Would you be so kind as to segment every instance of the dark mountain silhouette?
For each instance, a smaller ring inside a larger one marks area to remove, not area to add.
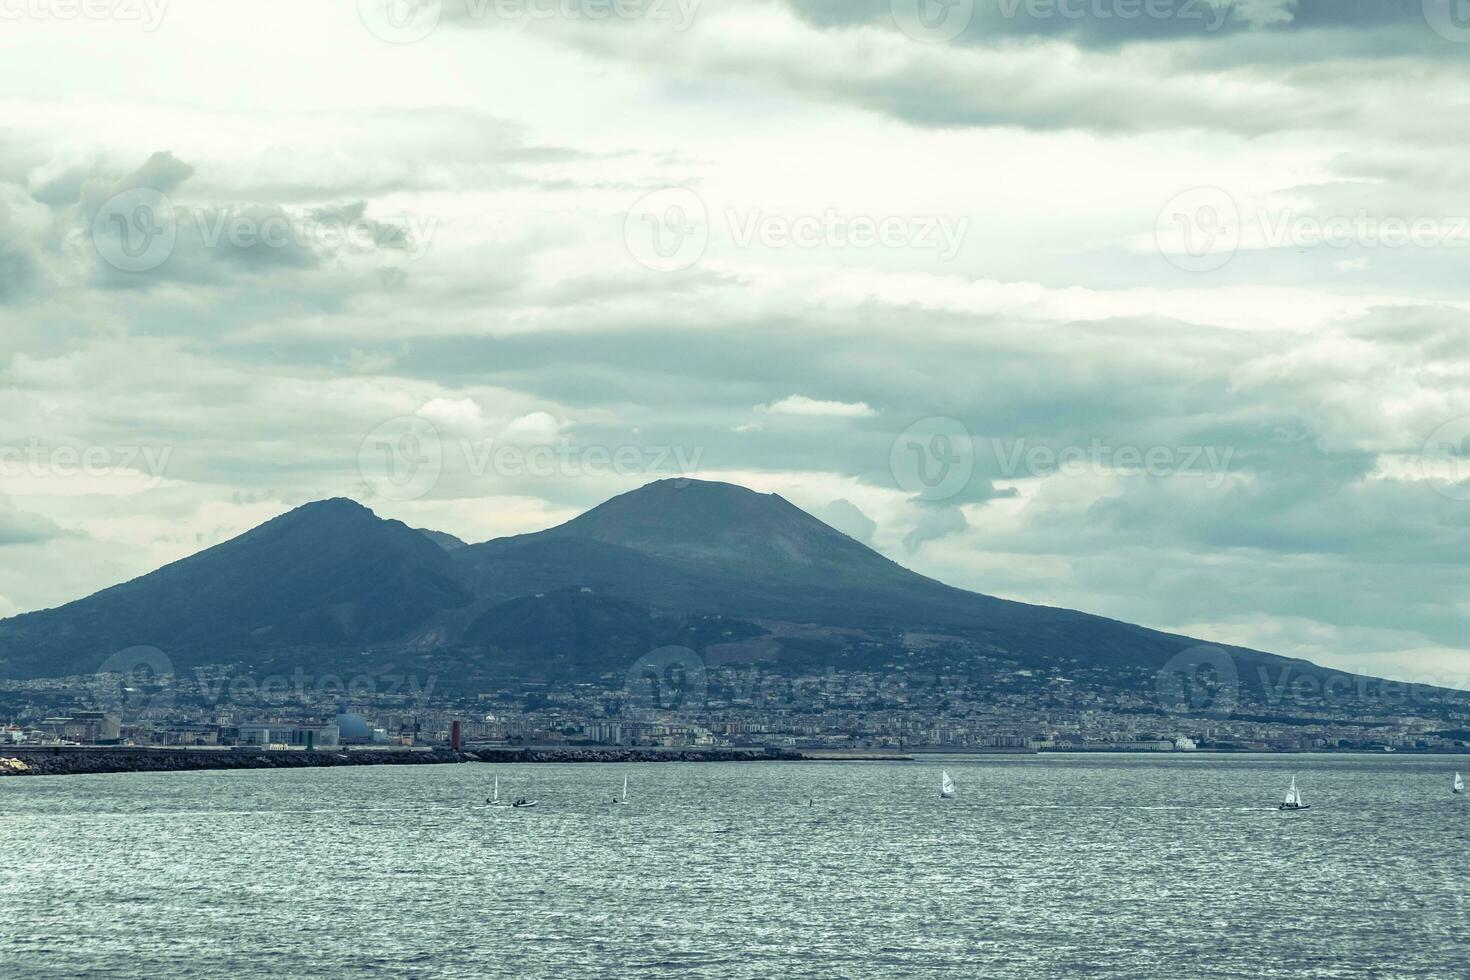
[[[668,479],[620,496],[557,528],[473,545],[377,517],[356,502],[333,500],[307,505],[217,547],[69,605],[0,622],[0,673],[13,677],[87,673],[120,648],[157,645],[179,664],[303,665],[318,671],[391,667],[433,670],[445,686],[518,678],[591,680],[623,671],[647,649],[672,643],[693,647],[712,664],[759,660],[767,669],[968,670],[976,663],[1001,661],[1056,670],[1111,688],[1153,688],[1159,668],[1201,641],[1068,610],[1030,605],[959,590],[909,571],[775,496],[721,483]],[[1284,671],[1319,679],[1329,673],[1307,662],[1229,647],[1246,689],[1258,692]]]
[[[122,648],[144,645],[160,647],[181,665],[250,658],[259,651],[368,645],[404,635],[437,611],[471,601],[458,570],[443,547],[400,522],[381,520],[365,507],[343,498],[308,504],[229,541],[130,582],[56,609],[23,615],[0,623],[0,668],[10,674],[66,675],[94,668],[101,659]]]

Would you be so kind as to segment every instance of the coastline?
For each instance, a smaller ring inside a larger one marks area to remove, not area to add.
[[[699,750],[615,748],[530,748],[453,751],[446,749],[351,750],[263,750],[130,747],[14,746],[0,749],[0,779],[11,777],[226,770],[240,770],[398,765],[438,765],[475,763],[520,764],[574,763],[803,761],[806,757],[800,753],[759,750]]]
[[[702,763],[739,762],[917,762],[947,758],[1025,757],[1034,758],[1131,756],[1184,760],[1191,757],[1358,756],[1384,758],[1387,754],[1364,751],[1226,752],[1200,750],[1188,753],[1117,750],[1109,751],[975,752],[903,752],[822,750],[702,749],[639,747],[563,747],[541,746],[455,750],[436,748],[282,750],[190,747],[76,746],[10,746],[0,749],[0,780],[10,777],[233,770],[332,768],[351,766],[486,764],[510,765],[685,762]],[[1454,758],[1463,754],[1404,751],[1394,755],[1411,758],[1436,757]]]

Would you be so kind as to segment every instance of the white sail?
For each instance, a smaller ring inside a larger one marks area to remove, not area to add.
[[[1463,793],[1464,789],[1464,785],[1460,772],[1455,772],[1453,787],[1455,793]]]
[[[954,796],[955,792],[955,785],[947,771],[942,771],[941,792],[942,798],[950,798]]]
[[[622,793],[622,802],[628,802],[628,777],[625,776]]]
[[[496,775],[494,783],[494,794],[492,798],[492,803],[499,803],[498,790],[498,775]]]
[[[1302,798],[1297,786],[1294,776],[1284,802],[1287,807],[1299,807],[1302,803]]]

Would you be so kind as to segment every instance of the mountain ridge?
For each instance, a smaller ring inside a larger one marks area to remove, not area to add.
[[[732,484],[666,479],[620,495],[554,528],[474,544],[379,517],[359,502],[337,497],[303,505],[217,546],[72,603],[0,621],[0,676],[39,676],[87,673],[120,648],[155,645],[184,665],[239,663],[361,669],[365,653],[376,663],[410,663],[467,684],[537,676],[579,681],[623,670],[652,646],[678,644],[728,655],[730,642],[760,639],[763,656],[778,669],[899,669],[917,661],[960,669],[992,658],[1098,676],[1119,687],[1147,687],[1162,666],[1203,641],[1063,608],[1031,605],[955,588],[904,568],[783,499]],[[1221,644],[1258,690],[1268,671],[1329,672],[1306,661]]]

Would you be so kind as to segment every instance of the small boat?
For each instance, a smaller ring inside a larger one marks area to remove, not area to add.
[[[628,779],[625,775],[621,798],[614,798],[609,802],[614,805],[629,805],[628,792]]]
[[[954,797],[955,793],[955,784],[946,770],[942,770],[941,791],[941,799],[948,799]]]
[[[1293,811],[1310,809],[1310,806],[1304,803],[1297,787],[1295,778],[1293,776],[1290,787],[1284,800],[1277,808],[1282,811]]]
[[[532,808],[539,805],[539,801],[531,801],[523,799],[519,799],[510,805],[514,808]]]
[[[1456,794],[1462,794],[1464,791],[1464,783],[1460,773],[1456,772],[1454,777],[1453,786],[1453,792]]]
[[[496,775],[494,785],[494,796],[486,801],[486,807],[502,807],[510,805],[499,800],[498,789],[498,777]]]

